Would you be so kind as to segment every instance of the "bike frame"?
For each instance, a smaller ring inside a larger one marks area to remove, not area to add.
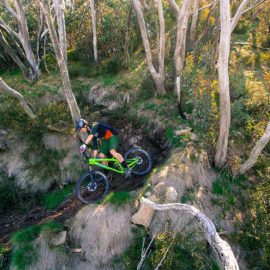
[[[104,169],[111,171],[113,171],[120,174],[124,174],[124,169],[120,162],[115,158],[90,158],[85,154],[87,153],[83,153],[84,155],[87,159],[89,165],[92,166],[97,166]],[[132,158],[125,161],[130,169],[134,168],[139,161],[139,158]],[[102,164],[102,162],[113,162],[118,165],[120,169],[118,169]]]

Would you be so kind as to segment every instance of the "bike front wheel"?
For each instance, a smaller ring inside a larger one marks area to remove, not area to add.
[[[76,189],[75,191],[78,198],[81,202],[87,204],[99,201],[103,199],[108,192],[109,190],[109,182],[106,176],[102,173],[98,171],[92,171],[80,177],[76,184]]]
[[[131,168],[132,173],[135,175],[144,175],[151,171],[153,165],[152,160],[149,154],[144,150],[140,148],[130,148],[125,154],[125,160],[130,168]]]

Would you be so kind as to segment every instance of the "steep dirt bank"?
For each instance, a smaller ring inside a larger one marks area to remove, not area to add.
[[[62,222],[76,214],[79,209],[83,206],[73,194],[55,210],[49,210],[39,205],[29,207],[22,211],[17,211],[15,210],[1,215],[0,220],[0,243],[3,244],[8,241],[10,234],[18,230],[34,224],[42,223],[51,220],[56,220]],[[148,151],[152,158],[155,166],[162,163],[168,153],[170,146],[162,130],[158,130],[146,135],[142,129],[136,129],[129,123],[124,120],[117,120],[111,119],[107,121],[119,130],[120,144],[119,146],[121,154],[133,146],[138,146],[143,148]],[[123,177],[113,173],[111,183],[111,187],[110,191],[130,191],[138,188],[143,185],[145,178],[132,176],[128,181],[124,181]],[[59,134],[50,133],[51,141],[55,141],[54,136],[59,137]],[[75,183],[76,179],[72,179],[75,188]],[[84,165],[84,169],[88,168]]]

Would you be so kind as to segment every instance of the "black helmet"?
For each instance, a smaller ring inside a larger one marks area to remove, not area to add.
[[[77,131],[84,127],[84,126],[88,126],[88,122],[87,121],[83,119],[79,119],[76,123],[76,131]]]

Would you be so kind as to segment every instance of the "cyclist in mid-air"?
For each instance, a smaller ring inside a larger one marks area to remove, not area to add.
[[[116,151],[118,144],[119,140],[118,135],[118,131],[110,125],[100,122],[93,123],[93,125],[88,124],[87,120],[79,119],[76,123],[76,130],[82,133],[88,133],[88,136],[84,143],[80,147],[80,151],[83,152],[87,149],[87,145],[93,140],[94,159],[97,155],[101,158],[105,158],[109,153],[119,161],[123,167],[125,171],[125,180],[129,177],[131,173],[131,169],[127,165],[122,155]],[[99,155],[98,152],[98,143],[97,139],[101,139],[101,144],[99,148]]]

